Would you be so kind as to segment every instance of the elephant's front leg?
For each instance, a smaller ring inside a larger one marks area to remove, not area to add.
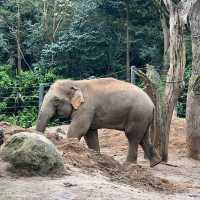
[[[88,148],[92,149],[98,152],[100,152],[100,149],[98,135],[98,130],[89,130],[85,136],[84,137],[85,140],[87,144]]]
[[[78,117],[73,119],[69,127],[67,135],[68,138],[77,138],[79,141],[81,138],[81,137],[86,135],[90,127],[91,123],[91,117],[86,117],[88,116],[84,115],[80,117]]]

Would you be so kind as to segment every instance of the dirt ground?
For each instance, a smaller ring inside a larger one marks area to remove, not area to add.
[[[149,162],[143,158],[143,152],[140,148],[139,152],[138,165],[124,165],[127,149],[127,141],[123,132],[112,130],[101,130],[99,134],[101,150],[101,155],[87,149],[83,140],[81,144],[74,142],[69,142],[65,139],[68,126],[62,126],[50,128],[46,131],[47,136],[55,143],[63,155],[65,160],[66,172],[62,177],[20,177],[16,174],[12,174],[6,171],[7,164],[0,160],[0,200],[62,200],[67,199],[72,200],[91,200],[95,199],[104,200],[120,199],[127,200],[157,200],[161,199],[166,200],[170,199],[175,200],[183,199],[190,200],[200,200],[200,162],[187,158],[186,152],[185,135],[185,120],[175,118],[172,123],[170,136],[169,157],[169,165],[161,164],[153,168],[149,168]],[[6,137],[23,130],[18,127],[11,126],[5,123],[0,123],[0,127],[6,131]]]

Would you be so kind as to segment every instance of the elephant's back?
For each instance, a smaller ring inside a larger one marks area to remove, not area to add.
[[[126,82],[111,78],[105,78],[103,79],[97,79],[93,85],[92,83],[92,88],[94,96],[93,97],[95,102],[100,109],[111,112],[117,114],[115,113],[123,112],[127,117],[127,113],[134,112],[133,114],[138,115],[143,114],[148,117],[148,115],[151,117],[153,111],[154,105],[150,97],[140,88],[132,84]]]
[[[128,121],[131,121],[132,124],[137,121],[149,121],[152,119],[152,115],[154,106],[151,100],[147,94],[143,90],[138,87],[126,82],[111,78],[102,78],[104,79],[99,79],[84,81],[84,86],[88,92],[87,94],[89,99],[90,105],[95,109],[95,113],[92,125],[90,126],[93,128],[110,128],[122,130],[126,127]]]
[[[93,92],[95,93],[95,95],[107,98],[107,96],[112,96],[109,98],[121,98],[125,100],[126,98],[130,99],[130,103],[135,103],[135,101],[139,101],[144,104],[148,104],[149,105],[154,106],[152,101],[151,99],[146,92],[145,92],[140,88],[137,86],[130,83],[112,78],[100,78],[102,79],[98,79],[92,80],[93,84],[91,84]]]

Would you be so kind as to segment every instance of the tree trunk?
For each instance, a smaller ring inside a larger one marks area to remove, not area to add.
[[[156,71],[150,70],[155,74],[149,75],[151,74],[144,75],[141,71],[138,75],[142,78],[145,83],[146,89],[147,92],[152,99],[155,105],[155,111],[156,109],[155,118],[156,128],[155,132],[151,133],[151,137],[155,145],[159,151],[163,161],[168,161],[168,149],[170,126],[174,109],[180,93],[183,87],[183,79],[185,64],[185,47],[183,38],[183,34],[184,24],[180,17],[180,11],[179,7],[173,4],[171,0],[167,0],[167,5],[165,6],[169,9],[170,15],[170,66],[165,83],[165,87],[161,84],[159,76],[155,77]]]
[[[183,79],[186,60],[185,53],[184,37],[183,33],[184,29],[184,24],[181,18],[180,17],[180,10],[178,5],[173,5],[172,1],[168,1],[168,3],[170,14],[170,67],[167,76],[166,81],[165,92],[163,102],[164,102],[163,107],[163,115],[164,145],[165,143],[163,154],[162,156],[164,161],[168,161],[168,148],[169,138],[170,126],[174,109],[178,99],[180,93],[183,87]]]
[[[126,77],[127,81],[131,82],[130,81],[131,77],[129,76],[131,76],[130,65],[130,46],[129,31],[129,3],[127,2],[125,2],[126,6]]]
[[[17,68],[18,74],[20,74],[22,70],[21,64],[21,60],[22,62],[20,47],[21,49],[20,44],[20,10],[19,6],[20,6],[18,2],[17,8],[18,6],[17,19],[17,28],[16,35],[17,51]]]
[[[162,88],[160,87],[162,84],[162,82],[160,76],[157,71],[156,71],[154,66],[148,65],[147,66],[147,72],[146,74],[148,78],[151,82],[151,87],[152,88],[148,87],[146,92],[149,94],[150,94],[152,100],[155,106],[154,119],[154,126],[155,128],[151,130],[151,140],[154,145],[161,156],[162,157],[164,149],[163,147],[164,137],[163,127],[162,110]]]
[[[192,75],[189,82],[189,86],[187,100],[187,109],[186,113],[187,127],[187,143],[188,155],[193,158],[196,159],[200,160],[200,1],[196,1],[191,10],[191,23],[192,45],[192,51],[193,55],[192,66]]]
[[[162,74],[165,75],[166,75],[168,70],[170,66],[170,57],[169,55],[170,51],[169,53],[170,41],[170,37],[169,26],[165,15],[163,14],[161,14],[161,20],[160,18],[163,33],[164,41],[164,46],[163,59],[163,63]]]
[[[43,29],[44,33],[42,34],[44,34],[44,38],[45,42],[49,42],[51,40],[49,39],[50,35],[49,37],[48,27],[47,16],[48,18],[47,14],[48,8],[47,0],[44,0],[43,3]]]

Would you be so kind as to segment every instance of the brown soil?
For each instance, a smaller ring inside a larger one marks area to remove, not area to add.
[[[55,199],[63,200],[67,198],[62,196],[63,192],[71,195],[68,199],[126,199],[147,199],[151,200],[160,199],[186,199],[191,200],[193,199],[200,200],[200,162],[187,158],[186,144],[185,139],[185,120],[175,118],[172,123],[170,136],[169,155],[169,160],[168,165],[161,164],[153,168],[149,168],[149,162],[144,159],[143,151],[139,148],[139,158],[138,165],[124,165],[127,149],[127,141],[123,132],[112,130],[100,130],[99,137],[100,137],[101,155],[87,149],[83,140],[80,144],[76,142],[70,142],[65,139],[68,126],[62,126],[50,128],[46,131],[46,135],[54,142],[63,154],[69,175],[58,179],[48,178],[27,178],[23,177],[11,182],[12,176],[5,171],[6,164],[3,165],[0,159],[0,176],[3,183],[5,192],[1,195],[2,187],[0,183],[0,200],[10,199],[13,200],[18,200],[14,191],[18,184],[24,185],[24,189],[16,194],[24,194],[27,199],[35,199],[31,197],[41,192],[39,197],[43,197],[43,191],[45,196],[44,200]],[[3,124],[7,137],[22,130],[20,127],[14,127],[7,124]],[[33,187],[33,183],[40,183],[44,183],[45,187],[55,184],[55,187],[48,190],[40,191],[39,188]],[[9,190],[12,194],[8,194],[8,188],[12,188]],[[57,196],[55,198],[55,188]],[[26,190],[30,190],[29,194]],[[4,185],[7,185],[6,190]],[[63,187],[67,188],[66,191]],[[1,122],[0,127],[2,127]],[[58,180],[60,181],[58,185]]]
[[[131,185],[135,187],[144,187],[145,189],[152,190],[152,189],[161,191],[174,192],[181,189],[181,188],[178,184],[174,184],[166,179],[157,177],[154,176],[147,167],[143,167],[138,165],[130,165],[125,164],[123,165],[111,157],[103,154],[100,154],[88,149],[79,143],[77,142],[72,142],[64,141],[64,143],[57,146],[63,153],[66,165],[71,165],[77,168],[83,169],[86,173],[96,172],[100,172],[102,175],[107,176],[113,181],[117,181],[125,183]]]

